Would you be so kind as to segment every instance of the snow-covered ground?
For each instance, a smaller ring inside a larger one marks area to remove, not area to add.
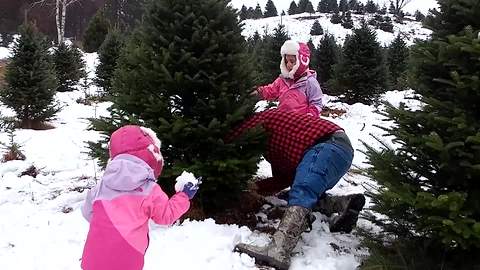
[[[89,224],[81,216],[80,209],[87,191],[101,177],[102,171],[87,154],[86,141],[97,140],[101,136],[96,132],[87,130],[88,118],[107,115],[108,102],[89,106],[77,103],[77,99],[85,95],[79,90],[71,93],[57,93],[57,100],[62,109],[53,122],[54,129],[42,131],[15,130],[15,141],[21,144],[26,160],[0,163],[0,264],[0,270],[34,270],[38,269],[67,270],[80,269],[80,259]],[[200,221],[187,220],[170,227],[164,227],[151,224],[150,245],[147,251],[145,269],[176,269],[180,270],[205,269],[219,270],[230,269],[256,269],[253,258],[232,251],[238,242],[261,244],[267,243],[268,235],[235,225],[221,225],[210,219]],[[315,212],[317,219],[313,225],[313,231],[303,234],[292,262],[291,270],[326,269],[350,270],[356,268],[367,251],[360,247],[360,239],[354,234],[330,233],[326,217]],[[325,96],[326,106],[347,110],[344,115],[329,119],[345,128],[355,149],[362,149],[362,141],[372,145],[379,145],[372,136],[382,137],[383,132],[374,125],[389,126],[377,112],[377,108],[360,104],[349,105],[331,102],[333,97]],[[366,185],[373,184],[372,180],[357,173],[356,168],[365,168],[366,157],[361,151],[356,151],[351,171],[330,192],[334,194],[346,194],[364,191]],[[303,15],[283,16],[283,21],[294,40],[307,41],[313,20],[298,20]],[[278,17],[255,20],[246,20],[243,35],[248,36],[257,31],[262,34],[264,29],[273,30],[280,21]],[[319,19],[324,29],[335,35],[340,43],[351,30],[330,23],[328,15],[323,15]],[[384,99],[396,105],[403,101],[412,106],[419,106],[404,98],[413,95],[412,91],[392,91],[384,95]],[[414,28],[415,34],[408,37],[424,38],[430,34],[417,23],[409,23],[405,25],[395,25],[395,31],[407,32]],[[93,79],[96,62],[96,54],[85,54],[89,79]],[[258,176],[271,176],[269,164],[264,161],[259,164]],[[377,30],[378,40],[387,45],[395,35]],[[41,171],[36,178],[21,174],[32,165]],[[5,116],[13,115],[12,111],[0,104],[0,115]],[[0,59],[10,57],[8,49],[0,47]],[[9,143],[8,133],[0,132],[0,142]],[[360,219],[358,225],[365,228],[371,228],[372,224]],[[96,92],[95,86],[91,86],[89,93]],[[384,138],[388,143],[391,138]],[[315,6],[319,1],[313,1]]]
[[[70,93],[59,93],[56,98],[63,109],[52,124],[57,128],[43,131],[15,130],[15,141],[23,145],[22,149],[27,158],[25,161],[12,161],[0,164],[0,262],[0,270],[19,269],[79,269],[83,245],[89,225],[81,216],[80,208],[87,191],[101,176],[101,171],[94,161],[87,156],[86,141],[99,139],[99,133],[86,130],[88,123],[86,118],[106,115],[109,104],[105,103],[89,106],[76,103],[77,98],[83,97],[83,92],[77,91]],[[266,243],[268,235],[251,231],[246,227],[216,224],[213,219],[200,221],[186,221],[169,228],[152,224],[150,247],[147,252],[145,269],[256,269],[253,258],[232,251],[235,245],[240,242],[261,244]],[[316,212],[317,219],[312,231],[302,235],[301,244],[297,246],[291,269],[356,269],[361,257],[368,253],[359,247],[359,238],[353,234],[330,233],[326,217]],[[350,105],[327,102],[331,97],[326,97],[327,105],[347,110],[346,115],[331,119],[346,129],[355,148],[361,148],[360,140],[375,144],[370,134],[383,135],[375,124],[385,126],[380,115],[375,113],[376,108],[359,104]],[[363,183],[373,183],[369,178],[350,172],[331,192],[337,194],[363,192]],[[384,98],[397,104],[412,92],[388,92]],[[41,170],[36,178],[20,174],[32,165]],[[365,156],[357,150],[353,166],[364,167]],[[271,172],[267,161],[259,164],[259,175],[268,176]],[[89,70],[93,70],[96,60],[94,53],[86,56]],[[13,115],[6,107],[0,106],[1,115]],[[7,133],[0,133],[0,142],[8,143]],[[360,219],[359,226],[368,227],[368,222]]]
[[[308,42],[311,38],[314,45],[317,47],[322,36],[311,36],[310,31],[315,20],[318,20],[325,32],[333,35],[338,43],[343,45],[346,36],[352,34],[352,30],[343,28],[340,24],[334,24],[330,22],[332,14],[318,13],[311,15],[307,13],[290,15],[257,19],[251,19],[243,21],[245,25],[242,34],[248,37],[252,36],[257,31],[261,36],[266,32],[272,35],[274,30],[281,23],[284,25],[288,34],[292,39],[303,42]],[[404,39],[407,45],[412,45],[415,39],[425,39],[430,36],[431,31],[422,27],[420,22],[405,20],[403,24],[393,22],[393,33],[388,32],[378,29],[375,30],[377,38],[381,45],[388,46],[399,33],[404,37]],[[354,22],[354,27],[359,27],[362,18],[368,21],[374,15],[358,15],[352,14],[352,18]]]

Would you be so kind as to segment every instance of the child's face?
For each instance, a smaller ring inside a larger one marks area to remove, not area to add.
[[[296,64],[296,56],[294,55],[285,55],[285,59],[286,65],[288,71],[291,71]]]

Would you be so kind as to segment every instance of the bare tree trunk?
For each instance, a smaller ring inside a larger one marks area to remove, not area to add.
[[[57,36],[57,45],[60,45],[62,42],[63,44],[63,38],[61,30],[60,12],[60,0],[55,0],[56,2],[56,11],[55,16],[56,20]]]
[[[62,4],[61,25],[61,42],[63,43],[64,38],[65,34],[65,30],[66,12],[67,5],[64,1]]]

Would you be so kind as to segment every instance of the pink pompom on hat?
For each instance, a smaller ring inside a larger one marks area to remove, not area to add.
[[[110,160],[121,154],[128,154],[139,158],[146,162],[153,171],[155,177],[157,178],[161,173],[164,164],[163,157],[160,151],[161,146],[161,142],[156,135],[151,129],[135,125],[126,125],[116,130],[111,136],[109,144],[109,148]]]
[[[286,40],[282,46],[280,51],[282,58],[280,65],[281,73],[283,77],[293,79],[297,79],[308,69],[310,61],[310,50],[307,44],[299,42],[292,40]],[[285,55],[295,55],[297,59],[296,64],[291,71],[288,71],[285,61]]]

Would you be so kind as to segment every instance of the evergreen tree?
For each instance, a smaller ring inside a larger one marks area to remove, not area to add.
[[[340,62],[335,68],[334,77],[329,84],[333,93],[339,95],[343,95],[342,99],[349,104],[360,102],[366,104],[371,104],[378,100],[379,95],[386,91],[387,85],[387,73],[383,54],[380,45],[376,39],[376,35],[374,31],[369,28],[367,24],[363,22],[360,28],[353,30],[353,35],[346,38],[342,51],[342,56]]]
[[[291,15],[298,14],[298,7],[295,1],[292,1],[290,4],[288,11],[288,14]]]
[[[388,7],[388,12],[391,14],[396,14],[396,9],[394,4],[393,1],[390,1],[389,8]]]
[[[332,24],[338,24],[342,23],[342,16],[337,12],[338,13],[334,13],[331,18],[331,20],[330,20]]]
[[[384,4],[381,9],[379,9],[378,13],[382,15],[386,15],[387,13],[387,8],[385,4]]]
[[[303,13],[307,12],[310,13],[314,13],[314,9],[312,4],[310,0],[300,0],[298,4],[297,14],[298,13]]]
[[[352,29],[354,26],[354,24],[351,16],[351,12],[349,11],[347,11],[345,15],[342,19],[342,23],[341,24],[344,28],[348,29]]]
[[[322,87],[326,87],[326,82],[332,78],[334,65],[338,63],[340,50],[339,46],[337,44],[333,35],[326,33],[321,39],[318,48],[316,52],[316,58],[318,62],[318,66],[317,70],[318,74],[317,77]]]
[[[340,0],[339,5],[339,11],[343,13],[347,11],[348,9],[348,4],[347,0]]]
[[[99,10],[95,16],[91,20],[85,32],[83,40],[83,49],[88,53],[96,52],[99,48],[103,42],[107,34],[108,34],[109,24],[105,17],[103,10]]]
[[[418,10],[417,10],[414,15],[415,19],[415,20],[420,22],[424,20],[425,19],[425,15],[421,12]]]
[[[264,58],[265,56],[264,63],[264,71],[266,74],[266,82],[270,82],[277,78],[280,72],[279,67],[280,60],[281,60],[279,56],[280,54],[281,47],[286,40],[290,39],[287,33],[284,25],[279,24],[274,30],[273,36],[270,37],[266,37],[265,51],[263,52]]]
[[[239,13],[240,20],[250,19],[249,15],[247,7],[244,5],[243,4]]]
[[[0,46],[7,47],[9,46],[12,41],[13,43],[13,35],[10,33],[3,32],[5,33],[1,33],[0,38]]]
[[[333,13],[338,12],[339,8],[338,5],[337,0],[328,0],[328,9],[330,13]]]
[[[328,1],[330,0],[320,0],[317,6],[317,11],[321,13],[327,13],[331,10],[329,10]]]
[[[372,1],[374,0],[368,0],[366,4],[365,5],[365,11],[368,13],[373,14],[377,12],[378,10],[378,6]]]
[[[249,7],[247,10],[247,19],[253,19],[255,15],[254,16],[255,10],[252,8],[254,7]]]
[[[407,87],[405,81],[406,77],[405,75],[407,68],[407,63],[409,54],[409,50],[401,35],[399,33],[390,45],[389,45],[387,53],[387,65],[390,77],[389,81],[391,82],[394,89],[399,90],[403,90]]]
[[[266,4],[265,9],[264,17],[271,17],[278,16],[277,10],[275,6],[275,5],[272,0],[268,0]]]
[[[149,2],[141,24],[129,41],[119,59],[113,82],[113,104],[111,108],[112,117],[93,122],[94,127],[103,127],[104,134],[108,135],[116,126],[126,121],[141,122],[155,131],[162,140],[162,151],[165,161],[165,166],[159,183],[167,190],[173,187],[174,179],[184,170],[203,176],[203,184],[196,198],[207,214],[230,207],[238,203],[239,194],[256,171],[262,149],[258,132],[251,132],[234,143],[225,144],[224,140],[236,125],[254,112],[255,99],[249,95],[254,83],[251,78],[252,69],[248,60],[245,56],[246,43],[241,34],[242,29],[234,9],[228,5],[228,1],[218,0],[180,0],[176,1],[159,0]],[[92,155],[101,156],[100,151],[91,143]]]
[[[393,123],[390,128],[384,128],[387,133],[395,138],[396,149],[384,147],[376,150],[369,146],[367,153],[371,166],[368,174],[379,183],[378,189],[371,193],[373,205],[372,210],[381,215],[369,217],[384,233],[369,236],[370,257],[364,264],[365,269],[389,269],[393,268],[414,269],[480,269],[480,186],[478,181],[480,174],[480,121],[480,89],[478,81],[480,74],[480,50],[479,46],[480,8],[477,0],[439,0],[440,11],[431,19],[439,24],[427,24],[433,31],[431,40],[417,42],[412,50],[411,65],[411,86],[415,89],[422,106],[412,108],[387,106],[385,114]]]
[[[358,6],[359,4],[357,0],[349,0],[348,3],[348,9],[346,10],[350,10],[354,11],[358,9]]]
[[[315,10],[312,3],[309,1],[308,0],[307,5],[305,9],[305,12],[312,14],[315,13]]]
[[[318,20],[315,20],[312,26],[310,33],[310,35],[323,35],[324,31]]]
[[[282,9],[281,16],[285,16],[286,14],[284,10],[283,11]]]
[[[116,69],[118,60],[121,50],[123,46],[123,40],[118,30],[113,29],[109,33],[106,38],[104,42],[100,48],[98,53],[99,63],[96,69],[96,76],[95,81],[96,85],[102,88],[105,94],[110,95],[113,93],[112,88],[112,81],[115,69]]]
[[[20,38],[15,41],[12,51],[13,55],[10,62],[7,66],[5,76],[6,86],[0,92],[1,101],[8,107],[14,110],[22,128],[39,128],[42,123],[54,117],[58,110],[54,103],[54,96],[56,92],[57,83],[54,68],[45,39],[30,25],[24,25],[20,27]]]
[[[311,55],[310,59],[309,68],[315,70],[315,72],[318,68],[317,51],[317,50],[314,44],[313,43],[312,39],[309,39],[308,43],[307,41],[307,46],[309,47],[310,51],[310,55]]]
[[[255,8],[253,13],[253,17],[251,18],[255,19],[259,19],[263,17],[263,13],[259,4],[258,2]]]
[[[378,28],[386,32],[394,33],[392,32],[394,32],[393,28],[393,24],[391,18],[389,16],[385,16],[381,22],[378,22]]]
[[[58,47],[54,49],[53,57],[56,75],[58,83],[57,91],[61,92],[72,91],[74,90],[73,86],[77,84],[80,79],[86,76],[85,63],[80,52],[77,47],[73,46],[66,45],[65,43],[61,43]]]

